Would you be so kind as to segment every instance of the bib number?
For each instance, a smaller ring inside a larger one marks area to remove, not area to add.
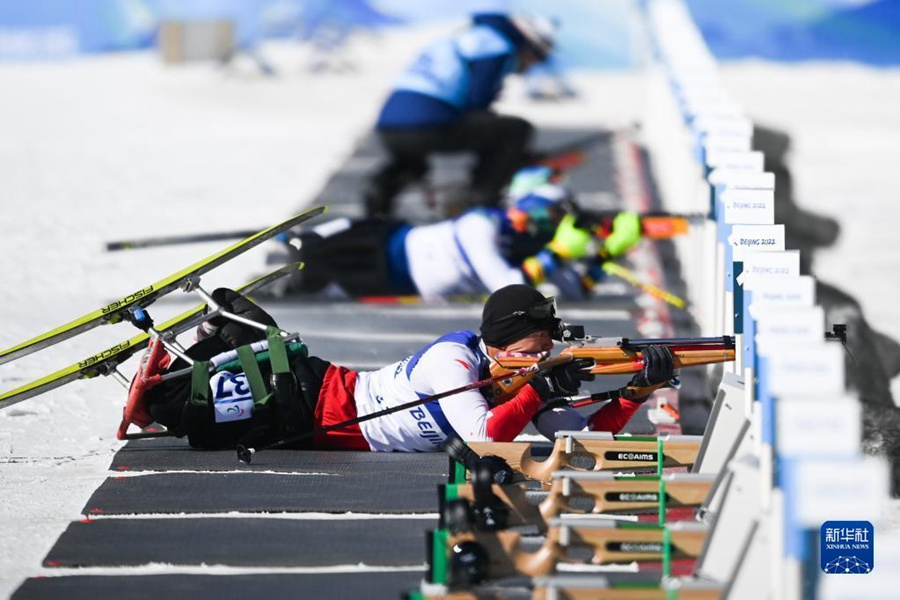
[[[244,373],[233,374],[225,371],[214,375],[209,382],[214,395],[214,402],[215,422],[220,423],[250,419],[252,415],[253,401],[252,395],[247,377]]]

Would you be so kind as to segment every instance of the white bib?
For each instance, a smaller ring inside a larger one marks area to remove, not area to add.
[[[250,419],[253,406],[253,399],[249,383],[245,373],[234,374],[224,371],[214,375],[210,380],[210,384],[213,394],[215,417],[215,422],[220,423]]]

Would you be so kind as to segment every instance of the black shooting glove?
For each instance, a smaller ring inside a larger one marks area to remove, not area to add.
[[[554,367],[544,372],[539,373],[531,379],[530,383],[544,401],[576,395],[583,381],[593,381],[595,376],[588,371],[594,362],[589,359],[577,359],[568,363]]]
[[[231,349],[265,339],[265,332],[260,329],[222,317],[215,317],[202,325],[197,337],[205,337],[216,336],[226,342]],[[218,288],[212,294],[213,299],[227,311],[235,315],[240,316],[267,326],[277,326],[275,320],[261,308],[239,293],[226,288]]]
[[[651,345],[642,350],[643,362],[643,368],[639,373],[635,374],[629,384],[629,388],[633,388],[633,396],[627,399],[634,401],[642,401],[647,399],[651,393],[671,380],[674,375],[674,359],[670,350],[664,346]]]

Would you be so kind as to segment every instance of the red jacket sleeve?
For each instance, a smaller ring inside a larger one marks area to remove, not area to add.
[[[512,441],[525,427],[542,405],[542,400],[539,394],[529,385],[525,385],[512,399],[491,409],[486,424],[486,433],[492,440],[500,442]]]
[[[620,398],[607,404],[595,412],[588,420],[590,430],[595,431],[605,431],[614,433],[618,433],[628,422],[634,414],[641,407],[642,402],[635,402]]]

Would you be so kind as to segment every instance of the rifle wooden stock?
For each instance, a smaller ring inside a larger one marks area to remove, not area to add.
[[[665,494],[665,507],[698,507],[705,501],[713,484],[714,478],[689,474],[671,474],[662,476],[662,485],[659,478],[634,478],[628,477],[596,480],[577,478],[555,479],[551,485],[548,496],[539,506],[542,515],[547,520],[557,517],[561,513],[627,513],[661,509],[660,490]],[[572,498],[592,498],[595,504],[588,510],[573,506]]]
[[[651,471],[659,467],[659,438],[636,437],[628,440],[557,439],[547,460],[540,461],[532,456],[533,443],[527,442],[470,442],[468,446],[480,456],[493,455],[504,459],[513,469],[522,473],[524,477],[548,484],[552,483],[552,473],[563,469],[584,470]],[[701,441],[701,436],[662,436],[663,467],[691,466],[696,460]],[[576,456],[586,456],[595,460],[593,468],[585,469],[574,466],[572,459]],[[571,452],[566,451],[571,443]]]
[[[456,544],[466,541],[477,541],[486,551],[490,561],[489,577],[493,579],[523,575],[535,577],[553,574],[558,563],[585,564],[584,560],[570,556],[570,550],[578,548],[588,548],[591,554],[588,564],[600,565],[637,562],[660,562],[664,559],[666,528],[656,527],[624,527],[604,522],[593,522],[589,524],[568,524],[554,520],[547,532],[546,540],[536,551],[530,552],[522,549],[521,534],[513,531],[467,532],[448,538],[448,551]],[[668,526],[668,538],[671,549],[670,558],[675,559],[696,558],[702,549],[706,535],[706,527],[692,523]]]
[[[659,496],[661,486],[658,478],[639,479],[630,477],[611,477],[604,479],[567,478],[555,477],[548,492],[531,491],[535,494],[544,494],[545,498],[536,504],[529,501],[526,489],[517,484],[492,486],[494,495],[510,509],[508,525],[512,527],[531,525],[537,526],[540,531],[546,531],[548,521],[564,513],[575,514],[601,514],[630,513],[662,509]],[[704,475],[676,473],[662,476],[666,507],[698,507],[706,500],[714,478]],[[475,502],[474,487],[470,484],[456,484],[451,487],[453,496]],[[594,503],[590,508],[573,506],[574,498],[581,498]]]
[[[590,373],[597,374],[627,374],[639,372],[643,367],[643,357],[641,353],[619,348],[606,348],[574,347],[563,351],[562,355],[571,354],[576,359],[584,358],[594,360],[594,367],[590,369]],[[676,349],[672,351],[675,368],[680,368],[732,361],[736,358],[734,349],[724,349],[718,350],[710,350],[704,349],[692,350]]]

